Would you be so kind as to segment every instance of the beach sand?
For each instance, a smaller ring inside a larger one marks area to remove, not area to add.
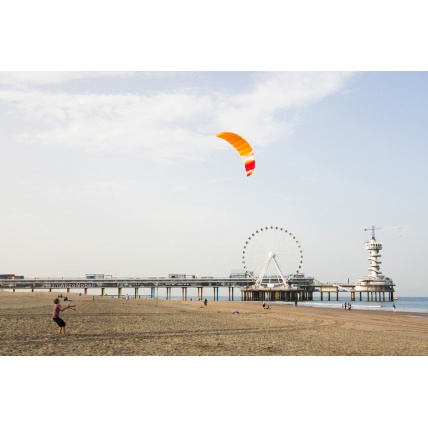
[[[67,323],[67,336],[57,336],[58,327],[52,320],[53,299],[58,296],[58,292],[0,292],[0,356],[7,356],[351,356],[428,356],[428,314],[314,308],[271,304],[271,309],[264,310],[261,302],[248,302],[208,301],[207,308],[200,301],[172,301],[152,299],[130,299],[127,304],[124,299],[96,296],[94,301],[91,295],[66,294],[77,306],[77,312],[68,310],[60,314]],[[69,304],[60,300],[63,306]]]

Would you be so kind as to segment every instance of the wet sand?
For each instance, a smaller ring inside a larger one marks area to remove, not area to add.
[[[265,311],[260,302],[224,302],[208,301],[207,308],[199,301],[173,301],[150,299],[130,299],[128,303],[123,299],[84,295],[69,293],[69,297],[77,307],[77,312],[68,310],[60,314],[67,324],[65,337],[57,335],[58,327],[51,319],[53,300],[59,294],[52,292],[16,293],[0,291],[0,356],[7,356],[351,356],[428,356],[428,314],[313,308],[271,304],[271,309]],[[69,304],[60,300],[63,306]]]

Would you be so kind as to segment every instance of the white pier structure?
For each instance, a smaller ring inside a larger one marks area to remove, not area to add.
[[[292,301],[305,300],[313,300],[314,293],[319,293],[322,301],[326,294],[327,300],[331,300],[332,296],[339,300],[339,293],[350,293],[349,300],[354,301],[358,295],[360,301],[365,297],[370,301],[394,301],[394,284],[391,278],[383,276],[380,269],[382,244],[376,241],[375,234],[375,226],[364,231],[371,230],[372,234],[371,240],[365,243],[365,247],[369,252],[369,276],[361,279],[356,283],[321,283],[314,278],[306,276],[299,271],[303,261],[302,251],[299,241],[287,230],[272,226],[257,230],[248,239],[245,244],[243,254],[243,265],[247,268],[247,260],[252,241],[257,240],[259,241],[268,234],[278,234],[271,242],[275,245],[282,244],[281,237],[290,235],[297,246],[297,256],[296,273],[288,275],[283,274],[284,267],[280,267],[278,254],[283,254],[287,262],[290,257],[291,251],[284,247],[278,249],[269,247],[269,242],[265,242],[256,247],[271,250],[259,255],[260,260],[258,264],[261,268],[260,273],[254,276],[254,284],[241,288],[244,300]],[[274,268],[269,275],[265,275],[270,265]],[[254,263],[254,271],[257,272],[257,265]]]
[[[372,230],[372,235],[371,240],[365,244],[366,249],[368,250],[370,255],[368,259],[370,263],[369,270],[370,273],[368,277],[359,279],[358,284],[356,286],[356,291],[375,291],[380,287],[386,291],[393,290],[394,283],[390,278],[383,276],[380,267],[381,261],[379,260],[381,257],[382,244],[378,242],[375,237],[375,228],[373,225],[371,229],[364,229],[367,230]]]
[[[123,289],[133,288],[135,292],[134,298],[139,298],[139,292],[141,289],[146,290],[150,290],[150,298],[156,298],[158,289],[163,288],[166,292],[166,299],[171,299],[171,290],[181,288],[183,300],[187,300],[187,295],[188,289],[197,289],[198,297],[201,301],[203,298],[203,291],[209,289],[213,292],[213,300],[218,300],[220,288],[224,289],[228,289],[229,300],[234,300],[234,290],[246,285],[252,284],[254,280],[244,277],[234,277],[234,276],[214,278],[212,277],[201,277],[199,278],[194,275],[170,275],[166,277],[131,278],[133,277],[115,278],[110,276],[102,278],[100,274],[98,278],[89,277],[83,278],[16,278],[0,279],[0,290],[9,290],[15,292],[15,290],[48,291],[48,292],[64,290],[68,293],[73,292],[82,292],[87,295],[89,289],[98,289],[101,296],[105,296],[105,290],[114,291],[118,298],[122,298],[123,293]]]
[[[365,247],[369,252],[369,276],[359,279],[357,283],[321,283],[311,276],[307,276],[301,272],[303,261],[303,252],[299,241],[291,232],[281,227],[268,226],[256,230],[245,242],[242,259],[243,268],[241,272],[232,273],[229,277],[196,277],[195,275],[171,274],[167,277],[131,278],[114,278],[102,275],[88,275],[84,278],[26,278],[14,275],[0,275],[0,289],[16,290],[24,289],[49,291],[63,289],[67,292],[81,290],[86,294],[89,288],[98,288],[104,297],[106,289],[116,289],[117,297],[122,298],[122,289],[127,288],[135,288],[135,298],[138,298],[140,289],[150,289],[150,297],[154,298],[159,288],[166,289],[166,299],[171,299],[171,289],[182,288],[182,300],[187,300],[187,289],[198,288],[198,298],[202,300],[204,290],[212,289],[214,300],[218,300],[219,289],[227,288],[229,300],[234,300],[234,290],[240,289],[242,301],[313,301],[315,294],[320,293],[320,300],[331,299],[339,300],[339,293],[349,293],[346,300],[355,301],[358,295],[360,300],[375,301],[394,301],[394,285],[391,278],[383,276],[380,269],[382,244],[375,239],[375,226],[371,227],[372,235],[371,240],[365,243]]]

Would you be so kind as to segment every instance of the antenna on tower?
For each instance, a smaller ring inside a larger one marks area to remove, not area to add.
[[[398,229],[399,231],[399,235],[401,238],[401,227],[392,226],[378,227],[372,226],[371,228],[367,228],[363,230],[366,231],[371,230],[372,232],[372,239],[375,239],[375,230],[386,229]]]
[[[374,226],[370,227],[372,228],[368,228],[364,229],[364,231],[371,230],[372,232],[372,239],[375,239],[375,230],[378,229],[382,229],[381,227],[377,227],[377,228]]]

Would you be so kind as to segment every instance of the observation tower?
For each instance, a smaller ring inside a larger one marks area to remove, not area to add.
[[[375,237],[375,228],[373,225],[370,229],[364,229],[367,230],[371,230],[372,232],[371,240],[365,243],[365,247],[369,252],[370,256],[368,258],[370,265],[368,269],[370,273],[368,277],[359,279],[356,287],[356,291],[374,291],[374,287],[378,291],[383,291],[393,290],[394,283],[390,278],[383,276],[380,267],[381,262],[379,259],[381,256],[380,252],[382,249],[382,244],[378,242]],[[384,289],[379,290],[379,287]]]

